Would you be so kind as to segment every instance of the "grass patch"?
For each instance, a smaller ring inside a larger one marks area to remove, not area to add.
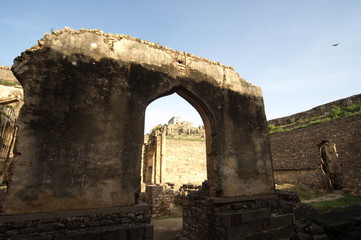
[[[321,195],[320,192],[317,191],[306,186],[289,184],[285,184],[281,185],[277,185],[276,189],[277,188],[279,190],[295,192],[299,194],[301,200],[307,200],[315,198],[320,196]]]
[[[11,86],[20,85],[15,82],[6,80],[5,80],[0,80],[0,84],[2,85]]]
[[[308,127],[308,126],[332,120],[333,119],[337,119],[349,117],[359,115],[361,115],[361,102],[360,104],[356,104],[349,106],[343,107],[337,106],[333,106],[329,114],[311,117],[308,119],[301,120],[297,121],[292,120],[290,124],[285,125],[281,126],[277,126],[274,124],[269,124],[269,132],[270,134],[290,131],[297,129]]]
[[[349,206],[353,203],[361,203],[361,197],[347,194],[346,194],[341,198],[340,198],[333,200],[326,201],[314,202],[308,203],[311,205],[315,207],[316,207],[319,212],[325,212],[330,211],[336,208],[341,207],[345,207]]]
[[[175,138],[168,136],[166,136],[166,139],[176,140],[180,140],[193,141],[198,141],[203,142],[207,141],[205,139],[197,138],[188,138],[184,137],[184,138],[181,137]]]

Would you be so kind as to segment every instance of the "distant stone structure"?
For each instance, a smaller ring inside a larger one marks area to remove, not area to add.
[[[14,174],[6,195],[4,205],[5,216],[0,216],[0,237],[23,239],[45,238],[60,239],[124,239],[154,239],[147,205],[139,201],[141,162],[145,110],[148,104],[159,97],[176,92],[194,106],[201,116],[205,125],[207,168],[207,182],[199,193],[201,198],[188,197],[186,217],[184,221],[185,234],[192,240],[213,240],[275,236],[282,237],[290,236],[294,228],[293,218],[279,214],[274,186],[268,131],[261,89],[244,80],[230,67],[182,52],[178,52],[159,45],[122,35],[106,34],[98,30],[74,30],[67,28],[45,35],[38,43],[15,59],[12,71],[24,88],[24,101],[17,123],[19,127],[17,150],[19,154],[15,156]],[[211,204],[197,210],[200,202]],[[253,229],[244,233],[243,228]],[[253,230],[256,225],[262,227]]]
[[[11,181],[11,178],[13,170],[14,149],[18,128],[15,123],[17,117],[20,109],[23,103],[23,92],[22,88],[20,84],[16,79],[11,71],[10,67],[0,66],[0,213],[4,212],[3,211],[3,203],[5,195],[7,191],[7,187]]]
[[[191,122],[181,121],[181,117],[172,117],[168,122],[168,124],[164,126],[165,130],[165,135],[173,138],[180,137],[184,138],[205,139],[205,131],[204,126],[195,127],[194,128],[192,123]]]
[[[177,125],[180,121],[180,117],[175,117],[175,116],[171,118],[168,122],[168,124],[173,124]]]
[[[283,126],[284,132],[270,134],[274,171],[276,184],[290,184],[303,185],[327,191],[344,188],[357,192],[361,192],[361,176],[356,169],[361,169],[361,165],[358,160],[361,156],[361,150],[357,147],[361,141],[361,131],[359,126],[361,122],[361,115],[338,119],[327,120],[334,107],[350,107],[361,103],[361,94],[318,106],[308,111],[269,121],[269,125],[276,127]],[[173,131],[174,126],[183,126],[187,124],[180,121],[179,117],[170,119],[167,125],[158,127],[153,133],[149,135],[148,149],[154,149],[163,145],[159,157],[167,162],[184,163],[191,166],[194,161],[194,167],[186,170],[192,175],[196,176],[192,171],[200,173],[205,171],[201,163],[205,162],[206,156],[198,153],[205,147],[205,142],[199,141],[194,142],[186,141],[186,138],[203,139],[202,125],[196,129],[189,128],[185,131],[179,131],[181,135],[168,135],[177,131]],[[199,175],[199,178],[188,179],[182,165],[178,165],[170,175],[172,180],[148,182],[158,184],[169,182],[176,183],[175,191],[182,184],[188,183],[197,185],[205,179],[203,175]],[[199,134],[189,134],[189,132],[199,130]],[[179,175],[183,176],[184,181],[180,181]],[[317,123],[310,123],[316,120],[320,121]],[[159,142],[155,140],[157,134]],[[175,121],[179,125],[174,125]],[[165,167],[162,171],[167,171]]]
[[[316,107],[308,111],[282,118],[269,121],[269,125],[276,127],[284,126],[285,131],[271,134],[270,138],[272,153],[274,174],[276,184],[282,184],[286,183],[300,185],[305,185],[319,189],[330,190],[342,188],[357,192],[361,192],[361,161],[361,127],[361,115],[350,116],[343,118],[328,119],[331,112],[334,107],[350,107],[361,104],[361,94],[342,99]]]
[[[206,156],[205,133],[203,126],[195,127],[189,122],[181,121],[179,117],[172,117],[167,124],[157,126],[147,137],[148,140],[145,144],[143,156],[143,184],[162,184],[171,183],[173,187],[177,190],[184,184],[190,184],[201,185],[207,178]]]

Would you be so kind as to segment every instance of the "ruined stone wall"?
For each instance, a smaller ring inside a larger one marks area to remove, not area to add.
[[[341,170],[343,186],[345,188],[361,190],[361,161],[361,152],[360,148],[361,144],[361,115],[340,119],[336,119],[287,132],[270,134],[271,147],[273,158],[273,164],[275,179],[275,183],[286,183],[301,184],[319,187],[323,187],[324,176],[321,170],[320,163],[321,163],[320,150],[318,145],[321,141],[326,140],[336,144],[336,148],[339,155],[338,158],[342,166]]]
[[[164,175],[164,182],[170,182],[174,183],[177,189],[182,185],[188,183],[196,184],[200,185],[203,181],[207,179],[206,154],[205,141],[199,140],[186,140],[166,139],[166,149],[165,153],[163,157],[163,161],[166,165]]]
[[[153,217],[158,217],[170,215],[173,206],[174,198],[174,190],[170,187],[166,186],[154,185],[147,185],[146,188],[144,195],[144,201],[149,205],[150,211]]]
[[[13,108],[7,107],[0,105],[0,184],[7,183],[9,180],[10,170],[12,162],[14,156],[13,151],[14,146],[16,137],[17,128],[15,124],[15,118],[16,120],[15,114]]]
[[[359,95],[355,95],[342,99],[341,99],[331,102],[318,106],[306,111],[294,114],[293,115],[275,119],[268,121],[269,124],[273,124],[277,126],[284,125],[285,125],[299,121],[304,121],[311,118],[328,115],[332,110],[334,106],[344,107],[353,105],[361,103],[361,94],[357,94]]]
[[[0,66],[0,213],[4,212],[3,211],[3,202],[5,195],[7,191],[7,186],[11,179],[14,155],[13,151],[17,132],[18,128],[15,122],[22,104],[23,95],[23,91],[20,84],[16,79],[11,71],[10,67],[4,66]]]
[[[44,214],[27,214],[12,216],[3,216],[0,220],[0,239],[16,240],[17,239],[54,239],[65,240],[69,239],[88,240],[111,239],[138,240],[149,240],[153,239],[153,226],[150,224],[151,220],[151,216],[148,212],[148,207],[143,203],[134,206],[103,209],[97,209],[82,211],[70,211],[56,212]]]

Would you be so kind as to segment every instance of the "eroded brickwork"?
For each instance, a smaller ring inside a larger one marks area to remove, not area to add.
[[[157,185],[148,185],[147,184],[145,193],[143,194],[144,198],[144,201],[149,205],[150,211],[153,217],[158,217],[170,215],[171,213],[174,201],[174,190],[165,186]]]

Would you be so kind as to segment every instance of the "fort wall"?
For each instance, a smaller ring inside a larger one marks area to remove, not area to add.
[[[325,118],[332,112],[332,110],[335,106],[344,107],[350,106],[352,105],[361,103],[361,94],[357,94],[359,95],[354,95],[349,97],[337,100],[321,105],[315,107],[309,110],[280,118],[274,119],[267,122],[271,125],[272,124],[276,126],[282,126],[294,123],[301,122],[309,121],[310,119]]]
[[[164,160],[166,163],[166,170],[164,174],[164,182],[171,182],[175,184],[175,186],[179,187],[183,184],[192,183],[192,184],[201,185],[202,182],[207,179],[206,156],[205,142],[200,140],[188,140],[166,139],[166,151],[164,156]]]
[[[361,144],[361,115],[340,119],[336,119],[302,128],[280,133],[275,133],[270,135],[275,181],[278,184],[286,183],[301,184],[316,187],[324,186],[324,175],[321,169],[321,160],[319,144],[326,140],[336,144],[338,158],[341,164],[341,177],[344,188],[359,190],[361,189],[361,152],[360,148]]]

